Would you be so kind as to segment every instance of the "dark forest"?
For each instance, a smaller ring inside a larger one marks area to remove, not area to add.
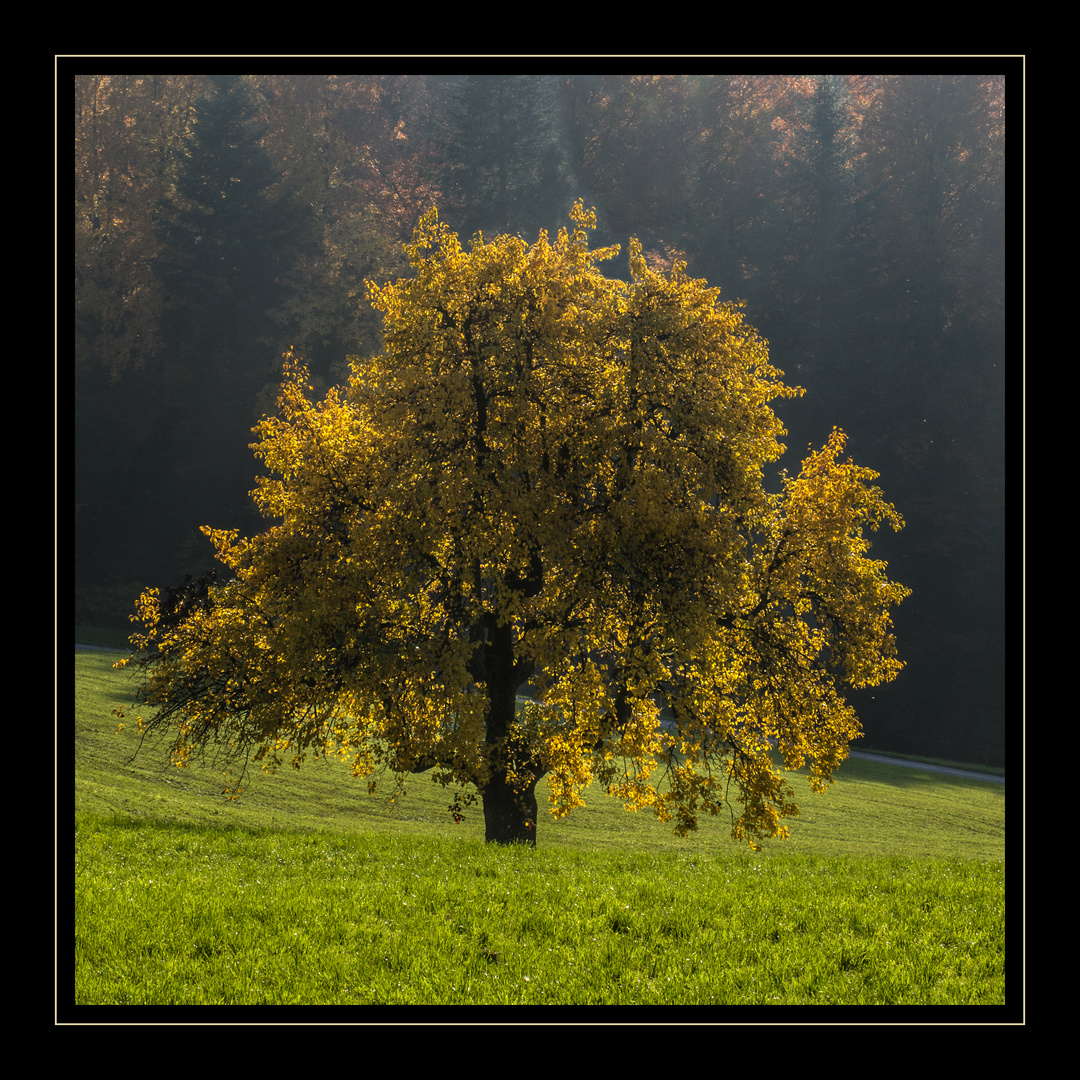
[[[808,393],[776,407],[788,431],[789,468],[836,424],[849,434],[851,455],[880,474],[880,486],[908,523],[903,533],[878,533],[873,551],[913,593],[894,618],[904,671],[893,684],[851,696],[866,731],[861,746],[1001,766],[1005,755],[1005,75],[370,75],[81,75],[74,75],[75,622],[125,635],[137,595],[148,584],[166,588],[213,569],[213,551],[198,527],[262,531],[250,494],[256,479],[251,430],[274,406],[287,350],[304,357],[318,390],[346,380],[347,357],[379,350],[379,319],[365,298],[365,280],[384,283],[409,271],[402,246],[431,205],[465,239],[474,234],[557,232],[577,197],[598,211],[597,245],[623,245],[610,274],[626,274],[627,239],[637,236],[653,266],[685,260],[689,273],[746,302],[746,319],[768,339],[772,363]]]

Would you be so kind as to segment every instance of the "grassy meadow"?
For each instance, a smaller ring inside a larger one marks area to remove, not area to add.
[[[646,814],[630,814],[600,792],[563,822],[540,821],[537,849],[486,846],[478,805],[456,826],[447,811],[451,793],[417,776],[402,798],[388,778],[372,796],[336,761],[320,760],[270,776],[254,773],[239,802],[223,798],[220,773],[207,766],[176,771],[160,744],[147,743],[132,761],[138,740],[131,727],[118,735],[110,710],[131,697],[130,675],[111,670],[117,653],[75,653],[74,1004],[767,1005],[1001,1005],[1005,1004],[1004,786],[854,758],[845,763],[828,795],[812,796],[805,778],[792,778],[803,814],[791,823],[792,838],[755,853],[729,842],[727,817],[710,818],[686,841]]]

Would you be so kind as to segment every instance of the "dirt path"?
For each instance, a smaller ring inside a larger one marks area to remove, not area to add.
[[[887,756],[852,750],[848,755],[853,758],[859,758],[906,767],[976,779],[1004,785],[1005,779],[1000,776],[972,771],[889,757]]]

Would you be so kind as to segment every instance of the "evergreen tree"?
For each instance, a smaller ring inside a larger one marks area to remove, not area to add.
[[[466,77],[452,87],[448,110],[449,134],[445,149],[448,176],[445,188],[453,205],[447,216],[464,236],[472,236],[476,231],[517,233],[534,238],[540,229],[555,230],[564,218],[575,193],[559,123],[555,89],[549,75],[479,75]]]
[[[796,257],[795,288],[816,305],[832,305],[851,287],[863,284],[854,270],[857,261],[859,225],[867,210],[860,183],[858,151],[847,94],[842,75],[816,76],[814,90],[800,110],[800,124],[786,162],[786,200],[794,230],[787,233],[785,250]]]
[[[212,76],[210,93],[194,104],[194,120],[177,179],[174,212],[161,231],[166,252],[160,269],[171,296],[169,347],[185,363],[211,364],[220,374],[269,341],[268,314],[285,295],[290,258],[299,239],[300,217],[282,186],[280,174],[259,142],[266,131],[258,119],[258,105],[246,76]]]
[[[213,507],[239,525],[251,521],[248,449],[251,427],[260,419],[259,394],[275,380],[281,353],[288,343],[273,316],[287,298],[306,222],[261,141],[265,133],[258,100],[250,76],[220,75],[209,79],[209,92],[193,103],[191,129],[176,169],[176,193],[161,225],[162,254],[157,269],[169,302],[162,333],[161,399],[153,405],[160,415],[155,444],[157,519],[174,566],[199,572],[204,545],[194,525]]]
[[[840,415],[848,415],[865,388],[859,384],[867,375],[867,352],[873,337],[868,286],[872,279],[872,248],[868,241],[868,223],[874,196],[867,191],[851,104],[843,75],[815,76],[811,93],[803,99],[783,156],[782,214],[774,214],[773,249],[779,254],[777,286],[783,315],[769,330],[782,336],[800,381],[821,392],[816,401],[825,411],[807,420],[809,428],[837,422]]]

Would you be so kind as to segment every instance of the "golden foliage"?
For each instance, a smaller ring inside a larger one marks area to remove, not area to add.
[[[253,495],[272,526],[254,538],[205,529],[234,580],[209,588],[209,602],[180,620],[168,618],[154,589],[142,595],[136,617],[147,629],[132,639],[146,671],[145,699],[175,731],[175,762],[213,745],[276,768],[287,756],[298,768],[308,750],[342,754],[360,777],[385,764],[400,775],[434,766],[439,781],[484,789],[496,770],[518,791],[547,775],[551,814],[567,814],[594,780],[632,809],[649,809],[685,835],[704,813],[730,806],[735,840],[787,835],[781,820],[798,812],[772,755],[790,769],[809,763],[813,790],[824,790],[860,727],[841,690],[887,682],[899,671],[888,611],[907,594],[869,554],[866,531],[903,522],[872,482],[876,475],[846,460],[839,430],[772,496],[762,486],[765,466],[781,457],[783,429],[768,403],[802,391],[788,387],[739,309],[676,262],[668,273],[653,269],[631,241],[629,282],[608,279],[597,267],[619,249],[588,250],[595,215],[578,204],[558,238],[475,237],[468,252],[431,210],[406,249],[414,276],[368,291],[384,322],[384,352],[353,360],[349,385],[312,402],[303,363],[287,355],[278,415],[259,424],[253,449],[268,470]],[[536,701],[515,711],[513,694],[528,681]]]

